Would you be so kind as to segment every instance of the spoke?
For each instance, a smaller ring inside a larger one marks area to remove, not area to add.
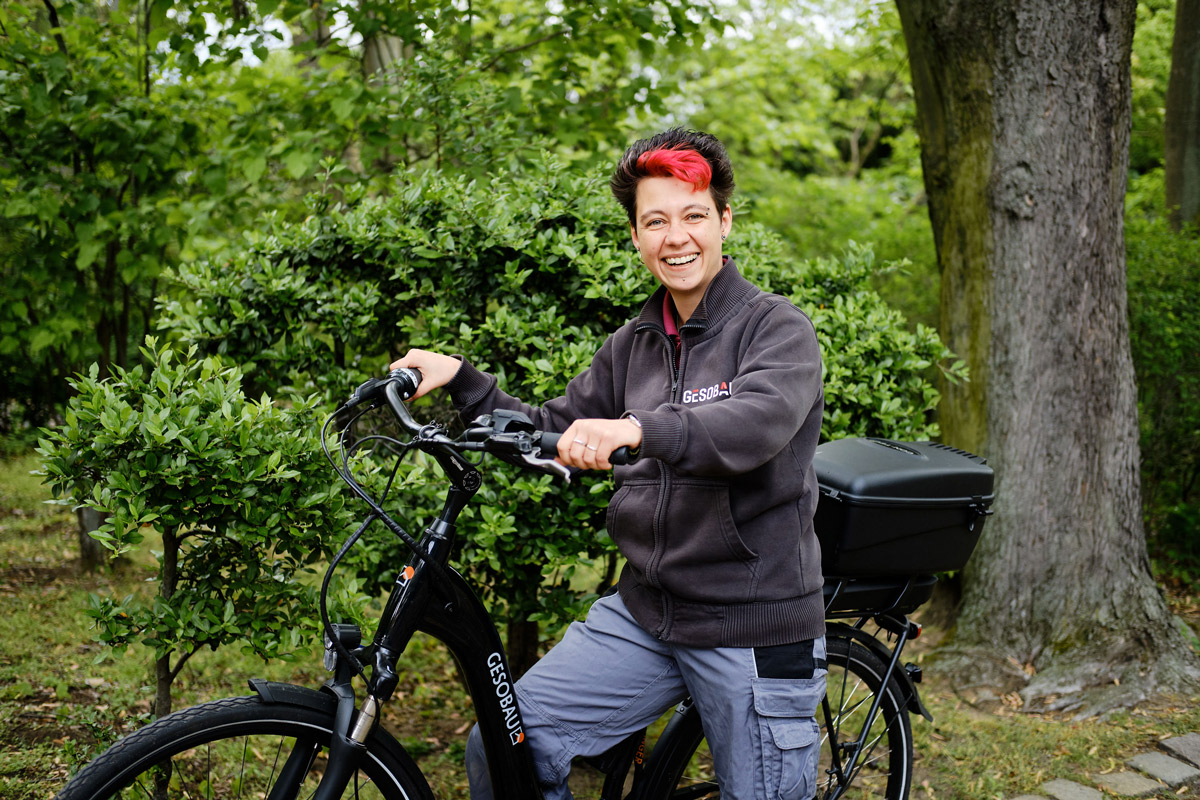
[[[833,800],[846,794],[851,785],[860,786],[864,796],[874,796],[885,790],[890,775],[889,760],[891,749],[886,744],[889,729],[885,705],[881,705],[869,729],[864,728],[876,695],[864,678],[853,671],[853,660],[837,664],[831,673],[826,701],[830,714],[822,734],[822,750],[830,754],[824,773],[820,775],[818,796],[824,800]],[[862,737],[863,745],[852,753],[842,748],[844,744],[857,742]],[[840,764],[840,771],[833,768],[835,764]],[[835,674],[839,666],[841,675]]]
[[[277,742],[275,755],[273,761],[268,785],[274,786],[276,772],[278,765],[278,761],[283,748],[283,739],[281,736]]]
[[[240,775],[238,783],[238,798],[240,800],[244,786],[245,769],[247,750],[248,752],[249,738],[248,736],[243,739],[243,744],[240,769]]]
[[[143,795],[148,798],[153,798],[153,794],[149,790],[145,788],[142,781],[139,779],[136,784],[133,788],[140,790]]]
[[[320,780],[316,780],[316,784],[308,794],[304,800],[311,800],[315,795],[318,787],[319,789]]]
[[[890,754],[890,749],[884,751],[872,757],[876,747],[886,734],[886,728],[878,736],[865,746],[862,752],[864,753],[861,759],[862,762],[857,771],[859,771],[877,762]]]
[[[854,714],[866,703],[871,699],[869,695],[853,703],[848,709],[844,703],[836,716],[835,721],[840,732],[842,723]]]
[[[842,702],[839,711],[839,719],[844,717],[847,710],[847,702],[853,703],[849,708],[849,712],[851,713],[863,704],[872,695],[869,690],[864,698],[856,701],[853,699],[859,695],[859,689],[863,687],[864,683],[860,680],[855,685],[851,691],[847,693],[844,685],[841,696]]]

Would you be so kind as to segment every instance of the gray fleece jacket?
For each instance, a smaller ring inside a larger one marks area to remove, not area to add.
[[[498,408],[523,411],[540,430],[563,431],[576,418],[616,418],[632,412],[643,426],[640,460],[615,469],[616,490],[607,512],[607,529],[627,560],[618,588],[633,618],[659,639],[684,645],[750,647],[784,644],[820,636],[824,631],[820,549],[812,526],[818,495],[812,461],[820,430],[823,407],[820,354],[813,325],[806,315],[784,298],[761,291],[742,276],[728,256],[691,318],[681,326],[678,355],[663,326],[663,287],[650,296],[639,317],[610,335],[587,369],[571,380],[564,395],[534,408],[498,390],[496,379],[465,363],[447,387],[457,408],[466,420]]]

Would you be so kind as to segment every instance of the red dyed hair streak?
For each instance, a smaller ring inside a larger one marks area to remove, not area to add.
[[[623,154],[615,167],[610,180],[610,188],[614,197],[623,208],[631,225],[635,225],[637,186],[644,177],[673,177],[691,184],[698,191],[709,190],[719,213],[724,214],[734,189],[734,176],[727,152],[719,140],[710,134],[679,128],[673,128],[634,142]]]
[[[696,192],[708,189],[712,179],[712,167],[706,158],[697,151],[689,149],[660,148],[642,154],[637,160],[637,167],[647,177],[673,177],[691,184]]]

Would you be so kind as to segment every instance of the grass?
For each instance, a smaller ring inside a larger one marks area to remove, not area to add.
[[[140,724],[149,714],[153,680],[149,653],[136,646],[117,658],[95,640],[84,611],[89,593],[125,593],[152,588],[153,559],[144,553],[105,574],[89,575],[76,570],[74,518],[67,508],[42,503],[47,494],[35,475],[36,459],[26,456],[0,461],[0,800],[52,797],[69,775],[120,733]],[[1200,698],[1166,699],[1098,721],[1077,722],[1049,715],[1021,713],[1011,697],[982,702],[958,695],[929,668],[920,691],[936,722],[913,719],[917,760],[912,797],[917,800],[1007,798],[1035,792],[1047,779],[1064,778],[1081,781],[1123,768],[1126,758],[1154,747],[1159,739],[1200,729]],[[465,738],[473,719],[470,701],[460,688],[456,668],[439,643],[418,637],[406,653],[397,697],[386,711],[384,722],[422,766],[438,798],[467,798],[466,780],[461,767]],[[316,651],[293,663],[263,663],[232,648],[196,654],[176,683],[176,708],[217,697],[247,693],[245,679],[255,676],[317,686],[325,679]],[[1195,599],[1175,597],[1175,607],[1196,610]],[[930,627],[916,645],[938,638]]]
[[[1140,752],[1156,749],[1157,740],[1200,730],[1200,698],[1182,698],[1173,703],[1164,699],[1151,707],[1119,712],[1099,721],[1073,721],[1040,714],[1028,714],[1006,708],[981,710],[938,685],[936,677],[921,692],[936,722],[914,722],[914,737],[918,760],[913,798],[1007,798],[1025,794],[1036,794],[1039,786],[1058,777],[1086,784],[1093,778],[1125,769],[1125,760]]]

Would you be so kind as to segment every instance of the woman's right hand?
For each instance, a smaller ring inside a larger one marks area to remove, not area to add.
[[[391,363],[389,369],[393,370],[406,367],[420,369],[423,378],[412,399],[417,398],[445,385],[453,379],[463,364],[459,359],[425,350],[411,349],[401,358]]]

